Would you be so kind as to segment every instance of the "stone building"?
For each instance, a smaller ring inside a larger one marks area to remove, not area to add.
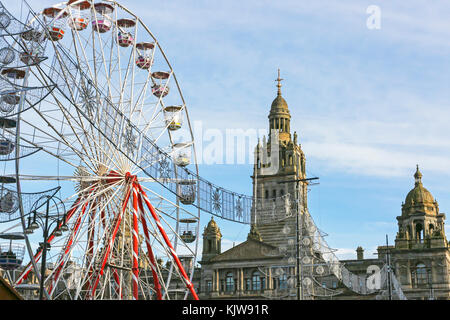
[[[417,166],[414,176],[415,180],[414,188],[408,193],[404,202],[401,207],[401,215],[397,217],[398,229],[394,245],[378,247],[377,251],[378,259],[364,259],[361,247],[357,248],[357,259],[342,261],[351,272],[369,276],[372,272],[380,269],[389,259],[392,270],[401,285],[402,290],[407,298],[413,300],[418,299],[422,300],[433,299],[450,299],[450,249],[446,238],[444,225],[445,219],[445,214],[439,211],[438,203],[427,189],[422,185],[422,174]],[[363,299],[367,297],[358,295],[338,285],[344,292],[336,299]],[[333,276],[322,280],[327,287],[335,280]]]
[[[220,251],[222,234],[216,222],[213,218],[205,228],[203,235],[203,250],[201,263],[201,275],[199,280],[200,298],[205,299],[296,299],[295,287],[296,283],[296,262],[295,241],[297,226],[296,213],[303,213],[307,207],[307,186],[305,169],[306,159],[296,133],[290,134],[290,114],[287,103],[281,93],[281,80],[279,75],[277,81],[278,93],[271,106],[269,116],[269,128],[280,131],[276,141],[270,134],[267,142],[259,143],[256,148],[256,159],[252,177],[254,198],[258,199],[254,204],[251,220],[251,228],[246,241],[224,252]],[[373,259],[365,259],[363,247],[356,248],[357,259],[341,261],[351,273],[361,275],[360,279],[373,280],[372,276],[388,262],[407,299],[450,299],[450,251],[444,230],[445,214],[439,211],[438,203],[422,183],[422,174],[417,166],[414,187],[407,195],[401,209],[401,215],[397,217],[398,232],[393,246],[379,246],[377,250],[378,257]],[[332,273],[316,279],[321,287],[330,291],[321,299],[380,299],[378,294],[358,294],[344,286]],[[279,146],[277,157],[270,157],[272,162],[263,161],[261,154],[273,152],[272,146],[275,141]]]
[[[277,129],[278,137],[270,134],[267,142],[260,143],[255,147],[256,159],[252,176],[253,186],[253,196],[259,200],[253,204],[251,229],[246,241],[224,252],[220,251],[221,232],[213,218],[207,225],[203,234],[203,249],[201,263],[201,271],[200,298],[207,299],[256,299],[273,298],[284,299],[293,298],[290,291],[295,272],[292,261],[282,252],[292,249],[292,243],[287,243],[295,237],[296,226],[295,209],[298,202],[302,211],[307,206],[306,191],[307,181],[297,181],[306,178],[305,167],[306,159],[301,147],[297,142],[298,137],[296,133],[292,135],[290,131],[290,114],[286,100],[281,96],[281,79],[279,74],[277,81],[277,95],[271,105],[269,116],[269,127],[272,134]],[[272,162],[263,160],[263,156],[266,152],[269,157],[274,150],[277,154],[271,156]],[[281,223],[270,223],[274,217],[282,219]],[[274,159],[279,162],[273,164]],[[273,148],[276,143],[277,149]]]

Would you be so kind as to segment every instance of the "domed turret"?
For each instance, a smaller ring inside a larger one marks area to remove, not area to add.
[[[207,225],[204,230],[203,237],[203,242],[202,261],[207,261],[221,253],[221,241],[222,235],[218,226],[216,222],[212,216],[211,219]]]
[[[213,217],[211,217],[211,219],[208,224],[206,228],[205,227],[205,231],[210,232],[215,232],[219,231],[220,233],[219,228]]]
[[[270,128],[272,130],[279,130],[279,139],[283,141],[290,141],[290,120],[291,118],[287,103],[281,94],[281,81],[284,80],[280,78],[280,70],[278,70],[277,87],[278,88],[277,97],[273,100],[268,118],[269,118]]]
[[[421,180],[422,178],[422,174],[417,165],[416,171],[414,175],[415,181],[415,187],[407,194],[403,208],[406,213],[411,213],[411,211],[417,211],[413,208],[417,208],[429,206],[433,206],[436,202],[433,197],[431,193],[424,187]]]
[[[429,191],[422,185],[422,174],[417,166],[414,176],[415,180],[415,186],[407,195],[405,201],[402,205],[402,215],[397,217],[399,229],[395,241],[396,245],[396,249],[412,249],[435,248],[441,248],[447,246],[444,227],[445,214],[440,212],[438,204]]]

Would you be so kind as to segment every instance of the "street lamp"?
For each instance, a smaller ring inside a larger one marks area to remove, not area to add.
[[[43,229],[43,240],[40,244],[42,251],[42,259],[40,277],[40,281],[39,300],[43,300],[44,286],[46,263],[46,254],[50,249],[50,245],[48,242],[49,230],[56,224],[52,236],[58,237],[62,235],[62,231],[67,231],[68,229],[66,222],[66,212],[63,201],[55,196],[49,196],[45,195],[38,199],[35,203],[36,206],[41,200],[45,200],[46,209],[45,214],[39,212],[35,209],[28,218],[28,225],[25,230],[25,234],[31,234],[40,227]],[[54,201],[56,212],[50,213],[50,201]],[[60,212],[58,204],[60,204],[62,204],[64,213],[62,219],[60,219]],[[55,199],[59,200],[59,203],[56,202]]]

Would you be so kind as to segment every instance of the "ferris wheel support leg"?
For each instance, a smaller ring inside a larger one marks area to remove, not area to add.
[[[136,177],[132,177],[121,209],[118,213],[118,215],[116,218],[116,222],[109,242],[104,254],[102,261],[101,267],[96,276],[95,282],[93,284],[92,289],[90,289],[88,295],[90,294],[90,298],[94,299],[96,289],[99,283],[100,279],[103,274],[104,269],[109,257],[109,254],[113,245],[115,239],[120,226],[121,221],[127,206],[131,193],[132,185]]]
[[[92,285],[91,284],[93,272],[93,265],[90,264],[93,258],[94,246],[94,241],[95,225],[91,223],[93,222],[95,218],[96,210],[96,205],[97,205],[96,201],[94,201],[90,215],[89,229],[88,234],[88,241],[87,256],[87,260],[86,265],[91,265],[89,272],[88,273],[88,286]]]
[[[133,220],[132,243],[133,247],[132,258],[132,277],[133,283],[132,287],[133,291],[133,299],[138,301],[138,286],[139,268],[138,263],[139,245],[138,232],[139,234],[138,227],[138,202],[136,190],[133,183]]]
[[[140,184],[137,184],[140,192],[147,206],[150,211],[152,216],[156,223],[161,234],[170,250],[171,255],[177,266],[179,271],[184,279],[186,286],[193,296],[194,300],[199,300],[198,296],[195,291],[192,283],[186,273],[166,233],[162,226],[159,218],[149,200],[145,192]]]
[[[73,215],[79,206],[80,204],[81,197],[79,197],[74,203],[71,208],[67,213],[65,221],[57,225],[50,235],[48,239],[48,240],[49,245],[54,238],[54,232],[61,227],[62,224],[67,222]],[[26,280],[28,276],[32,269],[32,262],[29,262],[20,275],[16,281],[15,285],[19,285],[20,284],[25,280]],[[40,260],[42,253],[42,249],[39,249],[34,256],[34,260],[36,263]]]
[[[117,285],[116,292],[118,296],[120,296],[121,301],[123,297],[121,288],[120,283],[119,275],[118,274],[117,269],[113,269],[113,277]]]
[[[74,238],[77,233],[79,228],[81,224],[81,221],[86,211],[87,205],[88,207],[89,202],[85,202],[81,210],[81,214],[78,217],[74,227],[72,230],[71,234],[68,241],[65,246],[65,248],[62,255],[59,260],[59,263],[57,263],[58,267],[51,285],[49,289],[49,293],[51,297],[56,287],[55,284],[57,284],[62,269],[65,263],[67,255],[68,255],[71,250]]]
[[[149,255],[151,269],[153,278],[154,286],[155,287],[157,300],[162,300],[161,285],[158,276],[156,266],[156,262],[150,242],[148,227],[145,218],[144,213],[144,209],[141,196],[138,192],[138,188],[135,184],[134,188],[134,192],[133,196],[137,196],[140,215],[140,218],[144,233],[146,243],[147,251],[148,257]]]

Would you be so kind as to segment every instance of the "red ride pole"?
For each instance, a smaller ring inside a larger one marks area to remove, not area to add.
[[[136,190],[133,182],[133,230],[132,234],[133,250],[132,269],[133,291],[133,299],[138,301],[138,279],[139,275],[138,262],[139,246],[138,231],[137,202]]]
[[[132,196],[137,197],[140,214],[140,218],[144,233],[147,249],[147,253],[149,257],[152,273],[154,285],[156,292],[157,300],[162,300],[161,286],[159,280],[156,267],[157,263],[153,253],[152,246],[151,248],[149,233],[147,225],[144,214],[144,209],[141,196],[138,192],[138,189],[135,183],[134,188],[134,192]]]
[[[97,275],[96,279],[91,292],[91,297],[93,298],[101,276],[102,275],[106,264],[108,260],[109,254],[120,226],[121,221],[124,213],[128,204],[129,199],[131,194],[132,184],[136,180],[136,176],[130,177],[132,176],[127,172],[126,178],[131,179],[125,198],[123,202],[122,210],[119,211],[116,220],[117,220],[112,234],[106,250],[103,257],[101,266],[100,270]]]
[[[142,196],[154,219],[161,234],[170,250],[170,252],[179,270],[185,281],[187,287],[193,296],[194,300],[199,300],[199,299],[195,291],[192,283],[186,273],[169,239],[165,231],[162,226],[159,218],[156,213],[147,196],[141,185],[137,183],[137,185]]]

